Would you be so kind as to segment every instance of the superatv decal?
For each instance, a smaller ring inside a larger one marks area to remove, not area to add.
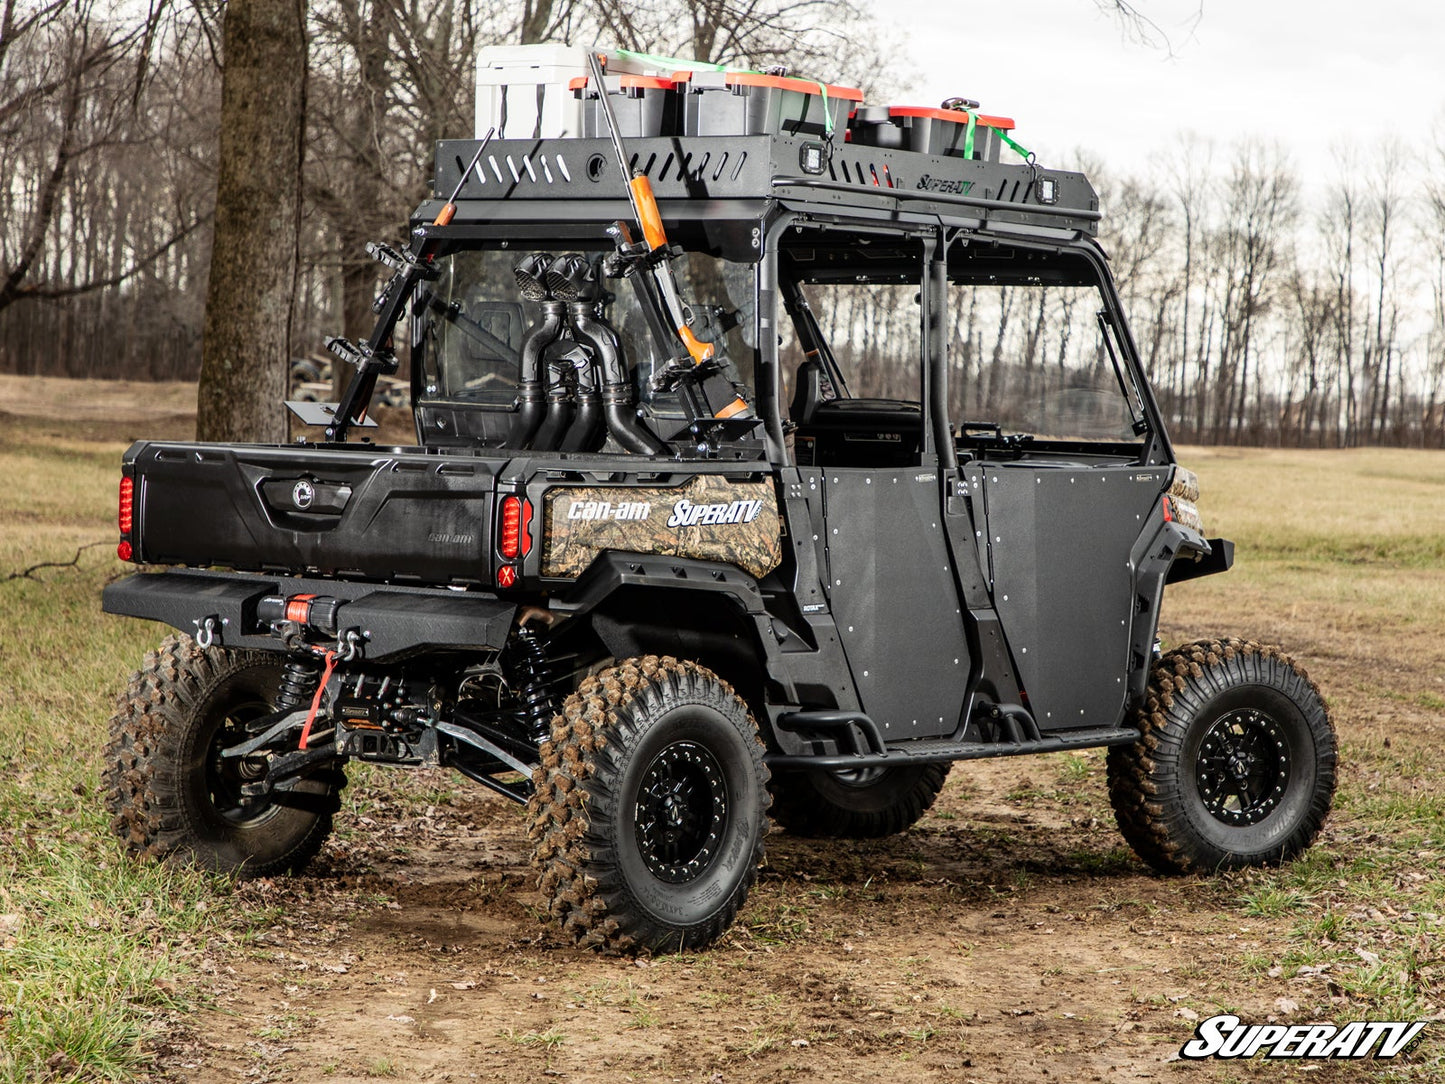
[[[677,501],[667,522],[668,527],[688,527],[719,524],[750,523],[760,514],[764,503],[760,500],[739,500],[724,504],[695,504],[685,498]]]
[[[772,480],[737,481],[714,475],[699,475],[681,486],[555,487],[545,493],[542,576],[573,577],[580,575],[603,550],[674,556],[730,563],[760,578],[779,564],[782,556],[781,521]]]
[[[925,174],[917,181],[916,189],[952,194],[967,195],[972,189],[974,182],[970,181],[935,177]]]

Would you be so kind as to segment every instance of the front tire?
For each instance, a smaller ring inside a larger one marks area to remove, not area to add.
[[[1159,871],[1169,873],[1279,864],[1299,854],[1316,837],[1330,809],[1335,783],[1337,749],[1334,728],[1318,688],[1299,665],[1276,648],[1236,639],[1195,642],[1164,655],[1153,668],[1144,706],[1137,719],[1143,738],[1133,745],[1111,747],[1107,760],[1110,797],[1121,831],[1140,858]]]
[[[282,672],[282,659],[272,653],[199,647],[188,637],[170,636],[147,658],[143,669],[133,675],[110,723],[103,778],[113,830],[131,853],[249,878],[300,871],[319,851],[330,832],[344,777],[339,767],[320,771],[264,802],[243,807],[239,790],[249,772],[264,771],[264,764],[245,765],[219,756],[220,750],[247,738],[245,723],[271,713]]]
[[[730,926],[756,878],[767,822],[768,778],[756,725],[745,704],[725,681],[695,663],[648,655],[628,660],[583,681],[554,721],[550,740],[543,743],[529,810],[538,882],[554,918],[577,944],[612,951],[679,951],[709,944]]]
[[[879,838],[906,831],[933,805],[952,765],[940,763],[846,771],[812,770],[778,775],[773,778],[773,819],[790,834],[812,838]]]

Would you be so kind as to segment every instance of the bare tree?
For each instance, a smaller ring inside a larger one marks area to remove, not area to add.
[[[1369,397],[1365,423],[1366,435],[1372,439],[1383,438],[1390,426],[1392,383],[1397,382],[1398,342],[1401,317],[1397,281],[1401,261],[1396,240],[1403,215],[1403,194],[1400,182],[1404,167],[1404,150],[1397,142],[1386,142],[1373,160],[1367,184],[1366,226],[1369,230],[1368,251],[1372,280],[1372,297],[1367,316],[1367,329],[1362,348],[1362,367],[1369,380]]]
[[[288,435],[281,404],[286,387],[298,259],[307,74],[306,10],[304,0],[229,0],[226,10],[216,226],[208,289],[196,431],[200,439],[281,441]]]
[[[1435,127],[1430,159],[1432,169],[1426,173],[1418,232],[1422,242],[1422,253],[1429,269],[1430,318],[1426,335],[1423,371],[1423,401],[1421,411],[1421,425],[1429,432],[1439,435],[1445,432],[1440,415],[1445,408],[1445,352],[1445,181],[1441,180],[1445,166],[1445,114]],[[1428,442],[1438,447],[1438,440]]]
[[[0,196],[4,224],[0,228],[0,311],[22,299],[57,300],[117,285],[158,260],[200,223],[195,220],[180,223],[163,240],[141,251],[126,251],[122,259],[79,278],[37,280],[36,271],[44,268],[47,244],[55,248],[55,231],[76,173],[114,156],[117,148],[147,138],[135,125],[136,106],[146,81],[144,59],[155,26],[152,19],[132,24],[98,14],[91,0],[55,0],[22,9],[15,0],[4,0],[0,15],[0,170],[13,181]]]
[[[1335,365],[1341,385],[1341,444],[1346,447],[1356,445],[1359,427],[1359,375],[1356,368],[1356,262],[1362,198],[1358,186],[1356,161],[1344,150],[1336,155],[1337,178],[1324,207],[1317,218],[1317,230],[1321,238],[1333,294],[1332,315],[1334,322]]]
[[[1145,13],[1145,3],[1136,3],[1131,0],[1093,0],[1095,7],[1101,12],[1114,18],[1118,23],[1123,34],[1130,40],[1152,48],[1161,48],[1172,54],[1174,50],[1174,37],[1152,16]],[[1184,20],[1180,29],[1185,36],[1189,35],[1202,19],[1204,9],[1203,0],[1199,0],[1192,14]]]
[[[627,49],[758,68],[781,64],[794,74],[827,75],[831,82],[852,82],[867,89],[887,78],[885,58],[891,45],[871,11],[855,0],[682,0],[670,3],[654,0],[596,0],[595,4],[577,13],[578,33],[586,41],[588,29],[595,40],[615,42]]]

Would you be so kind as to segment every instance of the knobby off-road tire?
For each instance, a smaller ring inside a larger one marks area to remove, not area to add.
[[[756,725],[745,704],[725,681],[697,664],[668,657],[646,656],[627,660],[583,681],[554,720],[550,741],[543,742],[529,810],[538,883],[553,916],[577,943],[607,951],[676,951],[708,945],[730,926],[756,878],[767,824],[768,778]]]
[[[850,771],[813,770],[774,775],[771,785],[773,800],[771,814],[778,825],[793,835],[815,838],[877,838],[904,832],[934,804],[951,766],[945,763]]]
[[[1236,639],[1200,641],[1167,653],[1153,667],[1144,705],[1137,718],[1143,737],[1133,745],[1111,747],[1106,758],[1110,797],[1121,832],[1141,859],[1165,873],[1276,864],[1294,857],[1312,842],[1329,812],[1335,785],[1336,737],[1319,689],[1300,666],[1276,648]]]
[[[244,723],[272,712],[283,663],[274,653],[198,647],[189,637],[171,636],[149,655],[119,699],[105,750],[103,778],[113,829],[131,853],[249,878],[298,871],[316,855],[330,832],[344,778],[340,768],[325,769],[298,782],[297,787],[256,806],[239,806],[242,765],[219,757],[219,750],[245,739]]]

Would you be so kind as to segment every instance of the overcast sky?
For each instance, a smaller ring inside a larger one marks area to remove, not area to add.
[[[1087,147],[1118,172],[1142,172],[1174,146],[1178,133],[1189,129],[1225,142],[1244,132],[1280,141],[1311,189],[1334,171],[1330,149],[1338,141],[1351,141],[1363,150],[1393,132],[1412,150],[1423,152],[1445,103],[1445,6],[1435,0],[1251,0],[1135,0],[1169,38],[1169,47],[1143,45],[1126,39],[1117,20],[1100,13],[1092,0],[1012,0],[980,5],[941,4],[936,0],[873,0],[883,21],[904,31],[903,51],[915,68],[912,104],[936,104],[952,94],[978,99],[983,111],[1015,118],[1017,140],[1055,168],[1074,164],[1074,148]]]

